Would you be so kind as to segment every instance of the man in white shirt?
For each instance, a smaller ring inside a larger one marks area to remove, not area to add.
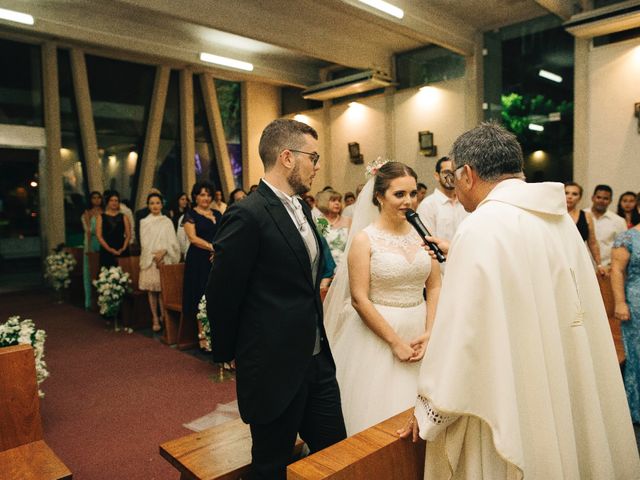
[[[449,241],[452,239],[460,223],[468,214],[457,198],[455,191],[454,186],[449,184],[446,178],[453,173],[451,160],[447,157],[443,157],[437,161],[435,169],[434,178],[438,183],[433,193],[425,198],[418,206],[417,212],[425,225],[433,236]]]
[[[618,215],[608,210],[612,200],[612,190],[610,186],[606,185],[596,185],[592,198],[592,205],[590,209],[583,209],[591,212],[594,222],[596,238],[599,244],[601,259],[601,263],[603,267],[610,268],[611,258],[611,249],[616,236],[627,229],[626,221]]]

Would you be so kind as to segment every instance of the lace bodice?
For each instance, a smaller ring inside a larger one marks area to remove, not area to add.
[[[383,231],[372,224],[363,229],[369,237],[371,246],[370,275],[370,290],[369,295],[372,302],[376,304],[391,306],[406,307],[417,305],[423,302],[423,289],[431,269],[431,257],[423,250],[421,238],[412,229],[407,235],[399,236]]]

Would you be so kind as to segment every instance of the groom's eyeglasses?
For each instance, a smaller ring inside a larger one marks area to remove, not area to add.
[[[301,153],[309,156],[311,161],[312,161],[314,167],[316,166],[319,161],[320,157],[319,153],[313,152],[307,152],[291,149],[287,149],[292,152]]]

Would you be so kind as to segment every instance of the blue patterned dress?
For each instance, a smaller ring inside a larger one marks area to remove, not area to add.
[[[621,322],[621,327],[626,358],[624,373],[624,384],[633,422],[640,422],[640,230],[633,228],[616,236],[613,248],[625,247],[630,255],[626,272],[625,291],[626,299],[630,312],[630,320]]]

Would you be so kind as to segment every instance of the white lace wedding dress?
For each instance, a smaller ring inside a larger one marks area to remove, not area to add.
[[[338,327],[328,332],[331,347],[336,364],[344,417],[348,435],[353,435],[415,405],[420,362],[408,363],[399,361],[394,355],[389,345],[368,328],[347,299],[337,319],[328,319],[337,322]],[[413,230],[405,236],[397,236],[383,231],[371,224],[364,229],[370,240],[370,299],[377,310],[401,338],[409,342],[424,333],[426,325],[426,305],[423,298],[423,289],[431,268],[431,259],[421,246],[421,240]]]

